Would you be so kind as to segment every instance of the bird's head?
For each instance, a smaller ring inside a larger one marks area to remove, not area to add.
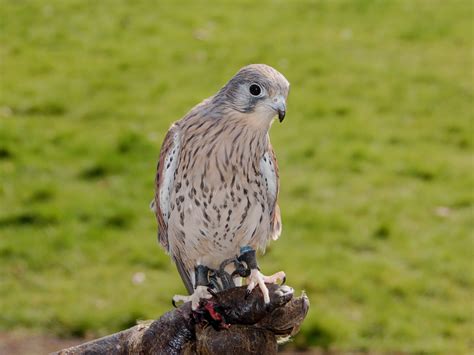
[[[241,113],[253,124],[263,127],[268,127],[277,115],[281,123],[286,116],[286,102],[289,91],[290,84],[284,76],[272,67],[264,64],[253,64],[244,67],[238,71],[236,75],[219,91],[215,98],[232,109]]]

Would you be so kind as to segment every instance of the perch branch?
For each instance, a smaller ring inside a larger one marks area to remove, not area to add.
[[[101,354],[227,354],[231,348],[233,353],[250,354],[276,354],[278,339],[288,337],[297,333],[309,309],[309,300],[304,294],[299,297],[293,297],[294,290],[290,287],[269,284],[270,303],[265,305],[260,290],[256,289],[246,299],[246,287],[240,287],[233,288],[220,292],[212,299],[219,305],[219,312],[223,315],[225,323],[230,326],[218,330],[193,317],[189,302],[165,314],[157,320],[141,324],[117,333],[70,348],[58,351],[56,355]]]

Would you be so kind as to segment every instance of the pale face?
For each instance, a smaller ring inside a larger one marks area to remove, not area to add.
[[[243,68],[232,78],[223,90],[226,96],[226,101],[230,104],[233,109],[249,116],[252,120],[256,120],[255,124],[262,125],[270,125],[274,118],[278,115],[280,122],[284,119],[286,112],[286,101],[289,90],[289,84],[284,76],[272,68],[265,65],[252,65]]]

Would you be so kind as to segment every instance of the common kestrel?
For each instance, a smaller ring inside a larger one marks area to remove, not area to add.
[[[156,178],[156,191],[152,206],[157,218],[159,227],[158,238],[160,243],[173,259],[188,291],[191,296],[174,296],[172,301],[191,301],[194,310],[202,299],[210,298],[209,288],[217,290],[228,287],[241,277],[247,277],[248,293],[258,284],[266,302],[270,300],[265,282],[272,283],[285,278],[285,273],[281,271],[271,276],[265,276],[259,270],[256,260],[256,250],[264,250],[269,241],[279,237],[282,225],[278,203],[279,179],[276,157],[271,145],[268,133],[275,116],[281,121],[285,118],[289,83],[284,76],[272,67],[262,64],[253,64],[242,68],[232,79],[213,96],[202,101],[180,120],[174,123],[167,133],[161,149]]]

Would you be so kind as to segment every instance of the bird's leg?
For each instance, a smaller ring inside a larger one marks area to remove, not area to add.
[[[172,302],[174,306],[176,302],[186,302],[191,301],[192,305],[192,310],[196,310],[199,306],[200,300],[204,299],[208,299],[212,297],[212,296],[208,289],[210,285],[209,280],[209,268],[203,265],[199,265],[195,267],[195,288],[193,294],[189,296],[177,295],[173,296]]]
[[[250,270],[245,263],[241,262],[237,256],[224,260],[221,264],[218,269],[212,271],[210,275],[210,282],[216,291],[220,291],[235,287],[236,287],[236,280],[240,287],[240,279],[243,277],[248,277],[250,274]],[[231,264],[233,264],[234,270],[231,274],[226,271],[226,267]]]
[[[235,284],[233,279],[233,275],[231,275],[225,271],[225,269],[229,264],[238,262],[237,257],[238,256],[234,256],[234,257],[224,260],[216,271],[216,274],[219,278],[221,282],[223,290],[235,287]]]
[[[241,254],[238,258],[238,261],[245,262],[247,266],[250,270],[250,274],[247,278],[248,287],[247,288],[247,294],[250,294],[254,288],[258,285],[263,293],[265,303],[269,303],[270,301],[268,288],[266,287],[265,283],[275,283],[280,280],[284,283],[286,279],[285,273],[282,271],[276,273],[270,276],[266,276],[261,273],[257,263],[256,256],[256,251],[249,246],[241,247]]]

